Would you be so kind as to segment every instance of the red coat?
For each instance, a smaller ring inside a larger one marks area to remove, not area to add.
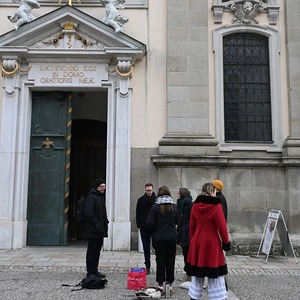
[[[223,249],[227,251],[230,250],[230,243],[228,235],[227,227],[221,203],[219,199],[215,197],[200,195],[195,201],[191,211],[190,222],[190,244],[187,262],[188,262],[189,272],[191,276],[215,278],[221,275],[226,275],[228,272],[226,263],[222,249],[222,243],[223,245]]]

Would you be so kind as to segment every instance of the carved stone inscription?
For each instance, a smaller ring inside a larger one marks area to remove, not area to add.
[[[101,86],[101,80],[108,80],[108,75],[104,65],[91,63],[76,63],[72,64],[50,63],[45,64],[32,64],[32,67],[29,73],[29,79],[35,80],[35,86]]]

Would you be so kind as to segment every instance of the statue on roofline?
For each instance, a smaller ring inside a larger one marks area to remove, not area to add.
[[[9,20],[13,23],[16,23],[15,27],[14,25],[15,30],[18,30],[20,26],[31,21],[35,19],[35,18],[36,17],[31,14],[32,9],[37,8],[35,9],[40,8],[40,5],[37,0],[13,0],[13,2],[17,3],[21,4],[20,5],[16,12],[13,13],[7,16]]]
[[[118,9],[120,9],[124,8],[124,6],[125,0],[100,0],[100,1],[105,8],[106,15],[104,19],[103,18],[103,22],[111,26],[115,29],[115,32],[122,32],[123,30],[122,26],[130,20],[127,16],[123,16],[118,13]]]

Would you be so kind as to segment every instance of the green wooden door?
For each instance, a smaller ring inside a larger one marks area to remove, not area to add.
[[[28,199],[28,228],[27,245],[63,245],[67,244],[67,225],[63,226],[67,221],[68,169],[68,137],[71,122],[67,122],[70,117],[71,109],[68,110],[70,103],[70,99],[66,93],[60,92],[53,92],[49,93],[33,93],[32,100],[32,113],[31,136]]]

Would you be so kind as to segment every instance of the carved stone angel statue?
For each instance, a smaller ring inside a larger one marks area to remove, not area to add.
[[[259,12],[263,11],[263,7],[261,4],[261,0],[259,2],[259,3],[252,4],[253,1],[234,1],[234,2],[231,7],[232,10],[235,11],[235,17],[232,22],[233,23],[242,23],[247,24],[254,23],[256,24],[260,22],[256,18]],[[256,2],[258,2],[259,1],[254,1]]]
[[[122,32],[123,30],[122,26],[129,21],[129,17],[123,16],[118,13],[118,9],[124,8],[124,6],[125,0],[100,0],[100,1],[105,8],[106,16],[103,20],[103,22],[111,26],[115,29],[115,32]]]
[[[35,16],[32,15],[31,12],[33,8],[40,8],[40,5],[37,0],[13,0],[13,2],[17,3],[21,4],[20,5],[16,12],[13,13],[7,16],[9,20],[13,23],[17,24],[13,27],[17,30],[18,30],[20,26],[31,21],[35,19]]]

